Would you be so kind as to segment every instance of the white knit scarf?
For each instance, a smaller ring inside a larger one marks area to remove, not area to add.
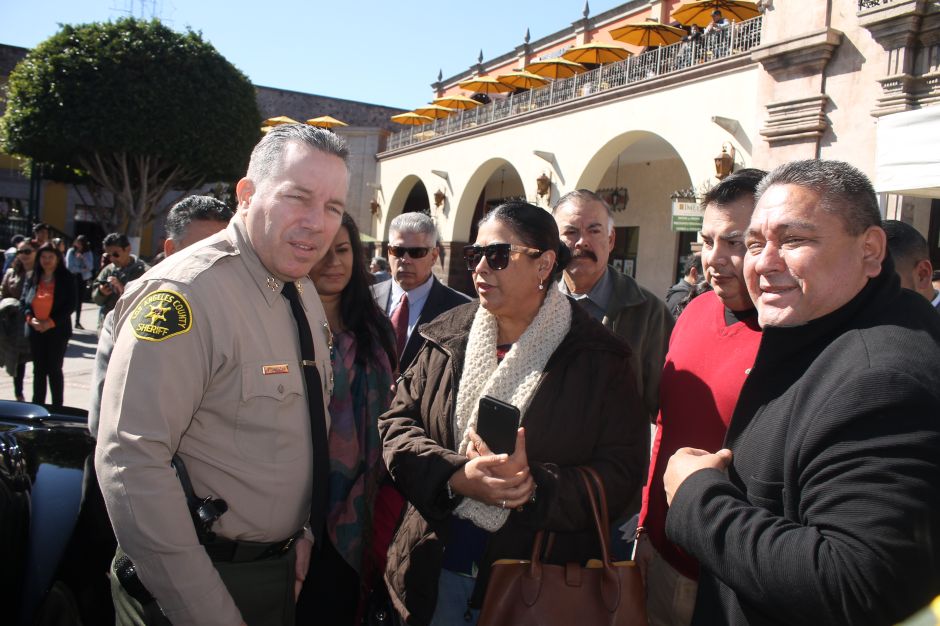
[[[545,365],[570,329],[571,321],[571,308],[567,298],[559,290],[549,287],[544,301],[536,317],[501,361],[497,361],[496,353],[498,330],[496,317],[481,306],[476,313],[470,330],[462,374],[459,384],[456,409],[456,432],[461,435],[458,451],[465,455],[469,444],[469,428],[476,428],[480,396],[487,395],[516,406],[524,414],[542,376]],[[495,532],[507,521],[509,510],[466,498],[454,509],[457,515],[490,532]]]

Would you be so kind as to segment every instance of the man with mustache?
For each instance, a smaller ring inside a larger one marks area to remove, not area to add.
[[[722,449],[681,448],[670,458],[663,480],[668,505],[666,535],[702,565],[693,624],[894,624],[926,605],[940,587],[940,318],[923,297],[901,287],[887,248],[876,195],[868,178],[852,166],[838,161],[808,160],[781,165],[758,185],[756,206],[745,236],[744,277],[763,331],[757,356],[745,379]]]
[[[567,193],[558,200],[553,212],[562,240],[572,253],[572,259],[558,284],[560,290],[579,301],[592,316],[628,342],[632,350],[630,361],[636,378],[635,382],[651,421],[655,420],[659,399],[659,380],[674,320],[665,303],[630,277],[608,266],[608,260],[615,243],[614,221],[610,206],[597,193],[581,189]]]
[[[743,274],[744,238],[754,207],[754,193],[765,171],[747,168],[733,174],[708,191],[702,201],[704,208],[701,258],[706,278],[714,289],[693,299],[680,316],[673,331],[660,386],[660,410],[657,421],[658,426],[650,464],[649,481],[644,490],[635,558],[646,573],[648,615],[651,626],[689,626],[697,590],[698,562],[666,539],[665,526],[667,508],[663,484],[663,477],[669,457],[684,445],[713,450],[721,446],[742,386],[756,354],[760,339],[756,311],[748,293]]]
[[[113,567],[112,586],[118,624],[278,625],[294,623],[295,597],[306,575],[311,543],[323,532],[328,492],[327,403],[331,390],[329,331],[319,297],[307,273],[329,248],[344,213],[348,176],[346,143],[333,133],[301,123],[273,127],[252,151],[247,173],[237,184],[238,211],[226,229],[166,259],[128,287],[115,308],[114,345],[102,396],[95,466],[119,546]],[[171,464],[175,456],[184,461],[192,488]]]

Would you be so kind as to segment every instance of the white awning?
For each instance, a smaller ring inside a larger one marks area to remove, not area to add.
[[[922,109],[883,116],[878,120],[875,177],[875,191],[913,196],[940,198],[940,106],[930,106]]]

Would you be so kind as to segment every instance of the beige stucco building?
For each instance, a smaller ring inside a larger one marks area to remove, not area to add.
[[[680,43],[634,56],[534,91],[492,97],[492,103],[389,136],[388,148],[379,154],[379,182],[374,198],[378,205],[370,230],[386,240],[389,221],[405,210],[429,210],[439,226],[449,254],[440,272],[452,285],[467,288],[469,278],[460,263],[460,248],[475,237],[475,221],[501,199],[524,198],[547,208],[565,192],[582,187],[599,190],[615,201],[618,243],[613,262],[658,294],[674,282],[678,262],[696,236],[671,230],[673,197],[690,188],[699,193],[717,182],[715,156],[734,149],[734,167],[770,168],[788,160],[802,158],[844,159],[856,165],[874,180],[885,216],[911,222],[928,237],[935,266],[940,263],[940,142],[940,2],[933,0],[764,0],[760,17],[734,24],[727,38],[691,50]],[[597,16],[587,15],[554,34],[522,45],[434,85],[428,98],[461,92],[456,83],[481,73],[495,76],[587,41],[612,41],[609,32],[615,26],[651,18],[669,23],[675,0],[633,0]]]

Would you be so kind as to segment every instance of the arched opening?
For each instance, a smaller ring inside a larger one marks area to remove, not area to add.
[[[400,213],[419,212],[430,214],[430,206],[428,192],[423,182],[418,180],[414,185],[406,198],[404,205]]]
[[[460,198],[454,220],[454,240],[473,241],[476,236],[476,224],[488,211],[503,202],[515,199],[525,199],[525,192],[521,177],[516,168],[507,160],[500,158],[493,158],[481,164],[469,179]]]
[[[692,186],[688,169],[675,148],[660,136],[646,131],[631,131],[613,139],[602,147],[590,161],[579,179],[577,187],[597,191],[614,208],[615,246],[610,262],[617,269],[636,278],[639,283],[657,294],[663,293],[671,285],[684,257],[690,253],[690,244],[696,240],[697,232],[674,231],[671,214],[673,195]]]
[[[407,175],[398,185],[392,195],[388,205],[388,212],[382,235],[383,240],[387,241],[389,224],[394,218],[403,213],[418,211],[430,214],[430,201],[426,187],[422,179],[415,175]]]

